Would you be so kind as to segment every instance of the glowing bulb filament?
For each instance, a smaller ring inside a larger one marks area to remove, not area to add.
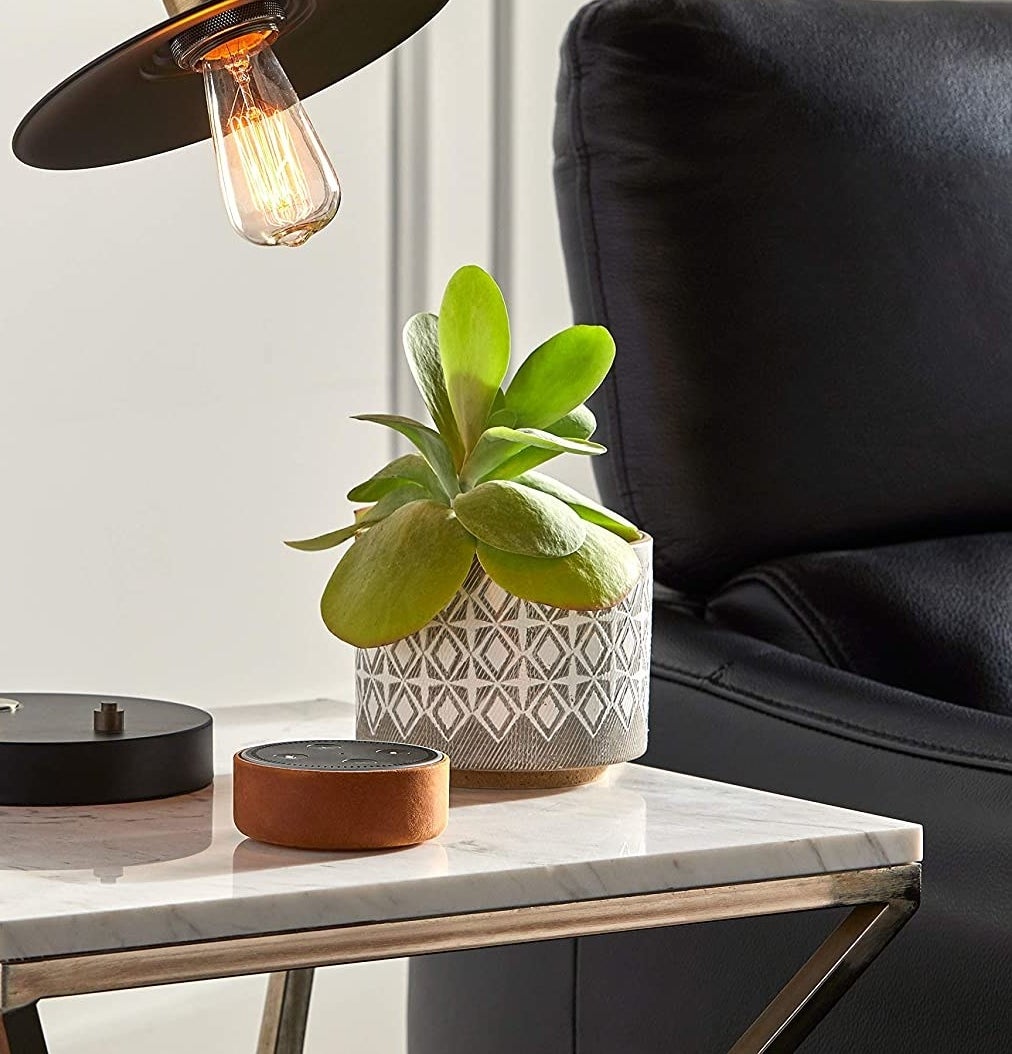
[[[269,46],[249,37],[227,43],[204,57],[202,66],[221,185],[233,226],[249,240],[265,245],[300,245],[333,218],[340,201],[340,189],[335,173],[303,108]]]
[[[307,179],[299,161],[294,138],[288,126],[284,111],[267,112],[253,101],[248,92],[249,64],[244,61],[241,67],[229,67],[238,85],[237,110],[227,123],[226,134],[232,136],[237,157],[255,209],[263,214],[271,225],[285,227],[304,222],[313,212],[313,203]]]

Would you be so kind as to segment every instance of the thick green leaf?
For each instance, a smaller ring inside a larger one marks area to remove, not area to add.
[[[355,415],[354,419],[381,424],[391,428],[408,438],[419,450],[434,472],[447,496],[452,498],[459,490],[457,475],[449,449],[438,433],[417,421],[400,415],[373,414],[375,415]]]
[[[505,408],[493,411],[487,422],[487,427],[496,427],[500,426],[511,427],[516,427],[516,414],[512,411]]]
[[[586,535],[586,524],[567,504],[543,492],[511,482],[497,481],[483,484],[456,497],[452,505],[462,525],[480,541],[508,552],[543,557],[562,557],[574,552],[583,544]]]
[[[450,450],[455,466],[459,467],[464,457],[463,445],[456,423],[446,387],[439,347],[439,322],[437,316],[431,313],[420,313],[410,318],[403,330],[403,342],[410,370],[427,408],[439,432]]]
[[[496,394],[491,411],[486,423],[486,428],[503,425],[509,427],[516,427],[516,414],[505,407],[505,394],[501,386]]]
[[[528,427],[522,428],[511,428],[503,426],[496,426],[486,431],[482,438],[487,438],[491,441],[501,441],[522,447],[534,446],[562,453],[574,453],[595,455],[607,452],[605,447],[592,441],[551,434],[546,430]]]
[[[537,472],[529,472],[515,478],[514,482],[550,495],[566,504],[583,519],[603,527],[629,542],[640,540],[642,534],[634,524],[574,489],[550,477]]]
[[[506,459],[480,478],[485,481],[514,479],[518,476],[559,456],[563,452],[547,450],[537,447],[529,447]]]
[[[325,588],[320,609],[325,623],[332,634],[357,647],[368,648],[389,644],[422,628],[449,603],[464,582],[474,559],[475,543],[448,507],[425,499],[405,506],[360,536],[342,558]]]
[[[558,456],[562,452],[533,447],[529,447],[506,459],[493,470],[485,474],[484,479],[512,479]],[[550,433],[557,436],[579,439],[590,439],[597,427],[596,418],[586,405],[581,405],[546,429]]]
[[[402,506],[411,502],[429,499],[429,495],[423,488],[411,483],[406,483],[400,487],[386,494],[376,503],[363,509],[356,510],[355,515],[356,524],[360,527],[366,527],[374,525],[384,519]]]
[[[507,592],[531,601],[572,610],[599,610],[614,606],[630,592],[641,574],[640,563],[630,545],[602,527],[588,522],[586,539],[580,549],[568,556],[550,559],[508,553],[479,542],[477,547],[478,557],[486,573]]]
[[[426,460],[420,454],[410,453],[395,459],[368,480],[349,491],[347,496],[350,501],[376,502],[386,494],[396,489],[406,482],[412,482],[424,488],[435,500],[443,500],[445,495],[435,475]]]
[[[446,287],[439,315],[439,348],[447,392],[466,452],[471,450],[482,433],[509,365],[510,341],[508,315],[502,295],[493,279],[478,266],[466,266],[457,271]]]
[[[318,536],[309,539],[284,541],[285,546],[305,552],[313,552],[327,550],[342,544],[357,534],[365,525],[356,521],[355,524]]]
[[[285,541],[289,547],[303,551],[321,551],[338,546],[364,529],[381,521],[405,504],[427,498],[427,491],[413,483],[403,483],[395,489],[387,493],[374,505],[355,513],[355,520],[354,524],[314,538],[298,541]]]
[[[551,456],[563,453],[574,453],[592,455],[604,453],[607,448],[586,440],[555,436],[543,430],[530,428],[519,429],[497,426],[486,430],[466,461],[461,471],[461,476],[466,483],[472,484],[481,480],[490,474],[517,451],[532,447],[550,452]]]
[[[597,429],[597,422],[593,413],[585,404],[581,404],[545,429],[553,435],[571,438],[590,439]]]
[[[383,496],[378,502],[360,509],[355,510],[354,515],[356,523],[360,528],[374,525],[391,514],[403,505],[413,501],[426,500],[431,497],[425,490],[413,484],[406,485]]]
[[[599,326],[577,325],[560,332],[534,350],[522,364],[506,391],[505,406],[516,413],[519,425],[544,429],[578,406],[598,388],[610,369],[615,357],[615,343],[607,329]]]

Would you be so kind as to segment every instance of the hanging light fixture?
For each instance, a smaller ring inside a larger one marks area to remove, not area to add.
[[[258,245],[300,245],[334,218],[342,198],[337,174],[300,100],[338,81],[388,52],[426,24],[448,0],[214,0],[210,3],[164,0],[169,19],[124,43],[76,72],[34,106],[15,131],[12,150],[23,163],[48,170],[99,167],[142,158],[212,137],[222,193],[231,224],[245,238]]]

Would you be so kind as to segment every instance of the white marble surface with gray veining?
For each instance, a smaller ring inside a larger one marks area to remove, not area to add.
[[[0,808],[0,960],[11,960],[347,924],[667,890],[911,862],[921,858],[921,829],[915,825],[633,765],[619,766],[598,783],[568,791],[495,793],[480,791],[454,791],[449,828],[439,839],[410,849],[348,854],[292,851],[249,842],[232,826],[230,765],[233,752],[250,745],[302,738],[351,738],[353,713],[346,703],[320,700],[222,709],[216,715],[216,785],[199,793],[159,802],[85,808]]]

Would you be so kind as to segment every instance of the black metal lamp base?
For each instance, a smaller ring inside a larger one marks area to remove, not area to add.
[[[198,708],[162,701],[111,696],[9,693],[0,695],[0,805],[41,806],[114,804],[186,794],[208,785],[213,779],[212,717]]]

